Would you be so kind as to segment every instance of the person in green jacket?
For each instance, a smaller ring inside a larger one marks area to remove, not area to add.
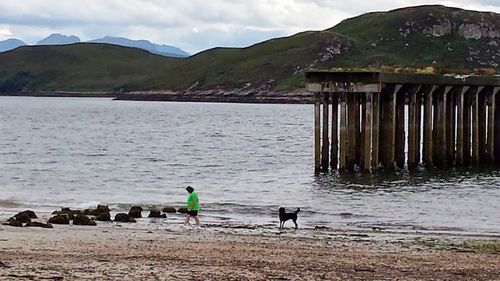
[[[198,214],[200,207],[197,193],[195,191],[194,193],[194,188],[190,186],[187,186],[186,189],[189,194],[187,201],[187,212],[185,218],[185,225],[188,225],[191,217],[195,218],[196,224],[198,227],[200,224],[199,217],[198,219]]]

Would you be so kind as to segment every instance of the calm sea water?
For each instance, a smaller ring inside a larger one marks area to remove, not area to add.
[[[424,172],[414,175],[403,173],[387,176],[362,176],[314,175],[312,146],[313,108],[309,105],[272,105],[138,102],[114,101],[105,99],[0,97],[0,218],[4,219],[16,211],[28,208],[46,212],[65,206],[76,208],[90,207],[102,202],[110,205],[115,212],[125,210],[132,204],[147,206],[182,205],[186,197],[185,185],[193,185],[198,192],[202,206],[203,221],[207,222],[230,223],[277,224],[277,207],[284,206],[290,209],[301,208],[299,223],[305,228],[320,225],[343,229],[379,226],[396,230],[430,230],[500,234],[500,172],[493,169],[479,171],[457,170],[446,172]]]

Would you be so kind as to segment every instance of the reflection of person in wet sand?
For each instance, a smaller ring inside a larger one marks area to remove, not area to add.
[[[200,222],[198,217],[199,207],[200,209],[199,203],[198,196],[196,192],[194,192],[194,188],[190,186],[187,186],[186,189],[188,191],[189,195],[187,201],[187,212],[185,216],[185,225],[188,225],[190,220],[190,216],[194,218],[196,222],[196,225],[200,226]]]

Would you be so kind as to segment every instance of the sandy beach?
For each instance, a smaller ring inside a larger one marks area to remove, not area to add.
[[[224,228],[219,226],[185,227],[177,223],[164,229],[125,224],[108,223],[93,227],[55,225],[53,229],[0,227],[0,280],[7,280],[500,280],[500,254],[497,247],[499,242],[498,238],[461,237],[456,244],[443,244],[449,237],[432,237],[428,235],[404,235],[386,234],[377,231],[361,233],[334,231],[286,229],[283,233],[276,230],[253,230]],[[490,247],[461,247],[455,245],[465,245],[464,241],[486,244]]]

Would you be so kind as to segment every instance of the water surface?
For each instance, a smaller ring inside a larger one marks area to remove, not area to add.
[[[500,233],[500,172],[494,169],[478,170],[455,170],[444,172],[403,173],[375,177],[356,175],[351,176],[325,175],[315,176],[313,172],[313,107],[309,105],[277,105],[133,102],[86,98],[56,98],[0,97],[0,218],[4,218],[16,211],[27,208],[48,211],[64,206],[79,208],[94,206],[100,202],[110,204],[114,211],[124,210],[133,204],[150,205],[182,205],[186,197],[185,186],[192,185],[197,189],[202,205],[202,212],[205,222],[276,224],[278,207],[301,208],[299,222],[303,227],[326,226],[337,228],[367,228],[378,226],[396,230],[431,230],[488,233]]]

